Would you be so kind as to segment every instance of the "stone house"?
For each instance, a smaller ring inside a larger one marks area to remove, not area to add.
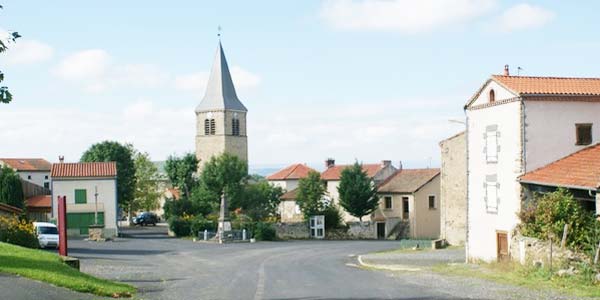
[[[416,239],[438,239],[440,232],[440,209],[439,205],[440,189],[440,169],[400,169],[378,186],[378,194],[380,201],[378,209],[372,214],[371,218],[376,224],[377,239],[394,239],[405,237]]]
[[[466,141],[465,131],[439,142],[441,153],[440,197],[439,205],[440,207],[440,238],[445,240],[451,245],[463,245],[466,240],[467,193],[466,188],[467,184]]]
[[[23,180],[45,188],[50,190],[50,172],[52,164],[44,159],[38,158],[0,158],[0,166],[6,166],[12,168]]]
[[[268,183],[280,187],[287,192],[280,197],[281,201],[279,205],[279,211],[281,222],[287,223],[294,222],[302,222],[304,219],[299,206],[296,202],[296,196],[298,184],[301,179],[307,177],[311,171],[316,172],[315,170],[303,164],[293,164],[267,177]]]
[[[104,225],[104,237],[118,236],[117,215],[118,202],[117,189],[117,168],[115,162],[68,163],[53,164],[51,169],[52,181],[52,218],[58,218],[58,196],[66,196],[67,206],[67,234],[72,235],[87,235],[89,226],[95,224],[96,201],[97,203],[98,223]]]
[[[600,130],[594,129],[600,122],[600,78],[577,78],[510,76],[506,65],[504,75],[492,75],[465,105],[467,128],[467,231],[466,254],[468,260],[479,260],[490,261],[508,258],[511,236],[519,222],[517,214],[520,210],[525,189],[519,178],[525,183],[528,177],[521,176],[580,150],[600,141]]]
[[[357,222],[360,220],[346,212],[339,204],[339,197],[338,188],[341,177],[341,173],[343,170],[352,165],[336,165],[334,159],[328,159],[325,163],[326,169],[321,174],[321,178],[326,184],[326,192],[327,196],[331,202],[339,207],[343,217],[344,222]],[[392,164],[390,160],[384,160],[379,164],[362,164],[362,168],[373,181],[374,184],[377,185],[382,182],[395,173],[397,169]]]

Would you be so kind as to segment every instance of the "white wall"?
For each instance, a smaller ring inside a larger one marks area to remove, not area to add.
[[[31,182],[42,187],[44,187],[44,183],[46,182],[50,183],[50,172],[30,171],[20,171],[16,173],[23,179],[23,180]],[[28,179],[29,176],[31,176],[31,179]],[[47,175],[48,179],[45,179]]]
[[[600,103],[586,102],[532,101],[525,100],[525,115],[527,127],[525,131],[526,137],[526,171],[531,171],[541,167],[588,146],[580,146],[576,145],[576,123],[593,123],[592,130],[593,144],[600,142]]]
[[[286,191],[290,191],[295,189],[298,187],[299,181],[298,179],[292,179],[290,180],[269,180],[269,183],[274,186],[280,187]]]
[[[482,91],[479,97],[475,101],[472,105],[478,105],[485,104],[489,103],[489,91],[493,88],[495,95],[495,101],[499,101],[509,99],[517,96],[511,92],[492,80]]]
[[[59,180],[53,179],[52,184],[52,211],[53,217],[57,218],[58,204],[57,202],[58,196],[67,196],[67,212],[94,212],[95,208],[95,188],[97,185],[98,191],[98,201],[101,205],[98,206],[99,211],[104,212],[105,229],[117,229],[117,222],[116,179],[81,179]],[[75,189],[87,189],[87,204],[75,204]]]

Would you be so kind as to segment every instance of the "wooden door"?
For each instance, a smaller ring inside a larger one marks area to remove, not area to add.
[[[509,257],[508,241],[507,234],[506,232],[498,232],[496,233],[497,245],[497,258],[499,262],[508,261]]]
[[[385,223],[381,222],[379,223],[377,223],[377,238],[380,239],[385,239]]]

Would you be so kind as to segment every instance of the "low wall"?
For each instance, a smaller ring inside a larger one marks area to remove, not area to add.
[[[310,237],[308,223],[306,222],[296,222],[294,223],[277,223],[273,224],[274,230],[275,228],[277,239],[307,239]]]
[[[511,259],[515,261],[519,261],[521,264],[525,264],[529,262],[540,262],[545,265],[549,263],[550,257],[550,241],[543,241],[536,238],[527,237],[520,235],[514,235],[512,238],[509,251]],[[559,245],[553,243],[552,250],[552,259],[553,263],[562,262],[570,263],[568,262],[590,261],[586,256],[567,249],[561,249]]]
[[[336,240],[344,240],[367,239],[376,239],[376,223],[372,222],[363,222],[362,227],[359,222],[347,222],[347,228],[330,230],[326,230],[325,235],[325,239]]]

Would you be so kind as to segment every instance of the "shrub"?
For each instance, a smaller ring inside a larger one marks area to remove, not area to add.
[[[193,236],[197,237],[199,233],[203,232],[206,230],[211,231],[215,231],[216,229],[216,223],[203,217],[202,215],[199,215],[190,220],[191,223],[190,228]]]
[[[270,225],[272,224],[268,223],[258,222],[254,230],[254,238],[257,240],[268,241],[272,241],[276,239],[276,234],[275,229]]]
[[[323,210],[322,214],[324,215],[325,219],[325,227],[327,230],[330,229],[337,229],[343,227],[341,213],[337,206],[336,206],[332,204],[328,206]]]
[[[183,217],[173,217],[169,219],[169,227],[172,232],[178,237],[190,236],[192,234],[191,227],[192,223],[191,219],[185,216]]]
[[[32,223],[28,222],[25,220],[20,220],[16,216],[10,217],[4,217],[0,216],[0,242],[4,242],[30,248],[39,248],[39,243],[35,233],[35,230]]]

